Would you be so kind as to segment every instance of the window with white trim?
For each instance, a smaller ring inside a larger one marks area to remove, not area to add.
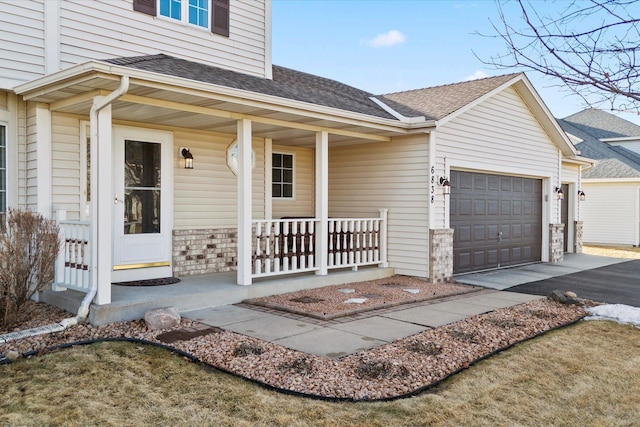
[[[210,0],[159,0],[159,15],[162,16],[207,29],[211,27],[209,25],[210,5]]]
[[[133,0],[133,10],[142,13],[152,16],[159,16],[202,28],[209,29],[212,33],[226,37],[229,37],[230,13],[230,0]]]
[[[293,154],[278,153],[272,153],[272,198],[293,198],[294,179]]]
[[[6,126],[0,125],[0,218],[6,210],[7,196],[7,161],[6,138]]]

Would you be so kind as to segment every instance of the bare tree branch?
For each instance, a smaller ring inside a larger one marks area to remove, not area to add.
[[[557,79],[570,91],[580,96],[587,106],[597,107],[607,104],[612,110],[631,111],[640,114],[640,67],[636,62],[640,44],[640,4],[632,0],[601,0],[575,1],[568,3],[554,3],[564,7],[553,17],[541,14],[535,9],[540,3],[527,0],[517,0],[513,2],[497,1],[499,22],[491,22],[495,34],[483,36],[502,38],[507,51],[487,59],[479,58],[483,63],[500,68],[517,68],[534,71]],[[507,19],[506,8],[510,8],[517,4],[519,20]]]

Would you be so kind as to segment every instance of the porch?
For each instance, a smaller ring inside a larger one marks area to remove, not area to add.
[[[365,267],[357,271],[349,270],[337,270],[326,276],[302,273],[287,276],[269,277],[256,279],[252,286],[237,286],[236,281],[236,271],[231,272],[182,277],[179,283],[161,286],[126,286],[112,285],[111,290],[112,300],[110,304],[102,305],[92,304],[88,319],[92,325],[100,325],[121,321],[126,321],[143,318],[146,311],[156,308],[174,306],[181,312],[203,308],[234,304],[246,299],[267,296],[332,285],[371,280],[388,277],[394,274],[394,268]],[[86,293],[76,290],[69,290],[62,292],[47,290],[42,296],[42,301],[75,313]]]

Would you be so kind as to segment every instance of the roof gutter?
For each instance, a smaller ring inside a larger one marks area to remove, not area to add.
[[[91,280],[91,286],[89,291],[83,299],[79,308],[76,316],[69,318],[62,319],[60,322],[42,326],[26,330],[0,335],[0,344],[14,341],[19,339],[63,331],[68,328],[82,322],[88,317],[90,305],[97,292],[97,280]],[[120,86],[114,91],[101,100],[95,103],[90,110],[90,118],[97,121],[99,112],[127,92],[129,88],[129,76],[122,76]],[[96,130],[92,132],[91,137],[97,139],[98,135],[97,126],[95,126]],[[92,227],[92,238],[95,239],[94,231],[96,227]]]

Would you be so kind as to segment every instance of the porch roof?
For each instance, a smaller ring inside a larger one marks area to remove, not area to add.
[[[280,144],[315,145],[315,132],[328,131],[331,144],[352,143],[363,140],[378,141],[390,141],[393,136],[428,132],[435,124],[421,117],[407,117],[396,112],[366,92],[335,81],[280,67],[273,67],[274,80],[255,77],[160,54],[98,61],[90,61],[18,86],[14,90],[28,100],[50,104],[50,110],[82,115],[87,115],[95,96],[107,94],[117,88],[122,76],[130,77],[129,91],[112,104],[114,120],[150,123],[159,125],[235,134],[237,120],[246,118],[254,121],[253,134],[258,137],[271,138]]]

